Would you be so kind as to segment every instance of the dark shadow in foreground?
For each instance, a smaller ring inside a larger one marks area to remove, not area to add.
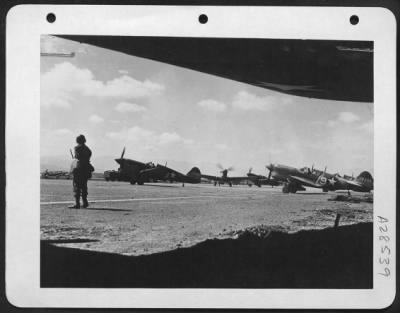
[[[56,239],[42,240],[41,242],[41,246],[49,244],[58,244],[75,243],[85,243],[96,242],[100,240],[89,239],[83,238],[76,238],[74,239]]]
[[[373,231],[372,222],[357,225],[314,231],[303,231],[296,234],[288,234],[272,232],[267,238],[263,239],[250,235],[238,239],[208,240],[193,247],[150,255],[133,257],[68,248],[58,247],[45,242],[41,243],[41,287],[65,287],[138,288],[142,287],[163,288],[367,288],[373,288]]]

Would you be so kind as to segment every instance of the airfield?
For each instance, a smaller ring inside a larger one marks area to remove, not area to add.
[[[307,191],[294,194],[283,194],[280,187],[263,186],[259,188],[255,186],[238,185],[231,187],[225,185],[218,187],[208,184],[187,185],[160,183],[146,184],[142,186],[134,185],[124,182],[107,182],[100,180],[92,180],[88,181],[90,207],[85,209],[72,209],[66,208],[73,203],[71,180],[47,180],[41,179],[41,240],[49,242],[58,247],[65,247],[130,256],[148,255],[193,246],[210,239],[222,239],[237,238],[239,234],[247,229],[261,229],[264,233],[271,230],[290,234],[306,230],[317,230],[333,227],[338,213],[340,215],[339,226],[361,223],[372,222],[373,210],[373,203],[352,203],[327,201],[338,193],[332,192],[324,193],[317,189],[307,188]]]

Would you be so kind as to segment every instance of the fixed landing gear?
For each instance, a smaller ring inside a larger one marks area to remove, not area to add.
[[[284,183],[282,188],[282,192],[285,193],[295,193],[297,192],[297,188],[296,185],[288,183]]]

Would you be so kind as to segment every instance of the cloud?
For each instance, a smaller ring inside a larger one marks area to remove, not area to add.
[[[327,122],[327,126],[330,127],[335,127],[338,123],[338,121],[336,120],[328,120]]]
[[[199,106],[208,110],[217,112],[221,112],[225,111],[227,107],[226,104],[212,99],[207,99],[205,100],[200,100],[202,101],[198,102],[198,106]]]
[[[117,71],[121,74],[127,75],[130,73],[126,70],[119,70]]]
[[[241,91],[233,98],[232,106],[234,109],[246,111],[264,111],[268,110],[275,104],[277,99],[273,96],[259,97],[253,94],[251,94],[245,91]]]
[[[337,126],[341,124],[351,124],[360,120],[360,117],[357,115],[351,112],[339,112],[337,118],[334,120],[328,120],[327,125],[329,127],[333,127]]]
[[[40,43],[41,53],[71,53],[71,51],[67,50],[65,45],[65,41],[59,38],[52,36],[46,35],[42,35],[40,39]]]
[[[355,122],[361,119],[360,118],[358,115],[357,115],[351,112],[340,112],[338,116],[338,121],[340,121],[347,124]]]
[[[112,139],[119,140],[128,144],[142,147],[145,149],[156,146],[165,146],[178,143],[188,145],[193,143],[193,140],[185,138],[178,134],[174,132],[165,132],[158,134],[150,130],[145,129],[138,126],[135,126],[130,128],[126,128],[119,131],[106,133],[106,136]]]
[[[192,144],[193,142],[192,140],[186,139],[174,132],[174,133],[163,132],[158,138],[159,143],[162,145],[167,145],[173,143],[177,143],[181,142],[185,144]]]
[[[101,117],[95,114],[94,114],[89,117],[89,121],[94,124],[98,124],[104,122],[104,119]]]
[[[221,144],[217,144],[214,146],[218,149],[222,150],[226,150],[230,149],[228,145],[221,143],[223,144],[219,143]]]
[[[46,108],[51,107],[60,107],[69,108],[75,101],[75,97],[79,95],[84,96],[102,98],[132,99],[147,98],[158,94],[164,90],[164,86],[153,82],[149,80],[140,81],[126,75],[121,76],[108,81],[96,80],[92,72],[88,69],[84,68],[80,68],[68,62],[64,62],[57,64],[47,72],[43,73],[41,77],[41,105]]]
[[[64,128],[60,128],[62,129],[58,129],[53,132],[57,135],[69,135],[73,133],[70,129]]]
[[[366,122],[358,126],[358,130],[359,129],[363,130],[369,133],[373,133],[374,129],[374,124],[372,120],[367,122]]]
[[[120,102],[116,107],[115,109],[119,112],[143,112],[147,110],[148,109],[144,106],[139,105],[134,103],[122,102]]]

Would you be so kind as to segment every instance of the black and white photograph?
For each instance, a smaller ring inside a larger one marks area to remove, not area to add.
[[[13,8],[7,15],[6,130],[6,297],[15,307],[48,308],[335,309],[380,309],[390,306],[396,294],[396,19],[387,8],[319,7],[186,6],[24,5]]]
[[[41,40],[40,141],[41,183],[41,287],[224,288],[372,288],[372,231],[374,175],[373,156],[374,107],[373,90],[373,43],[361,41],[189,38],[42,35]]]

